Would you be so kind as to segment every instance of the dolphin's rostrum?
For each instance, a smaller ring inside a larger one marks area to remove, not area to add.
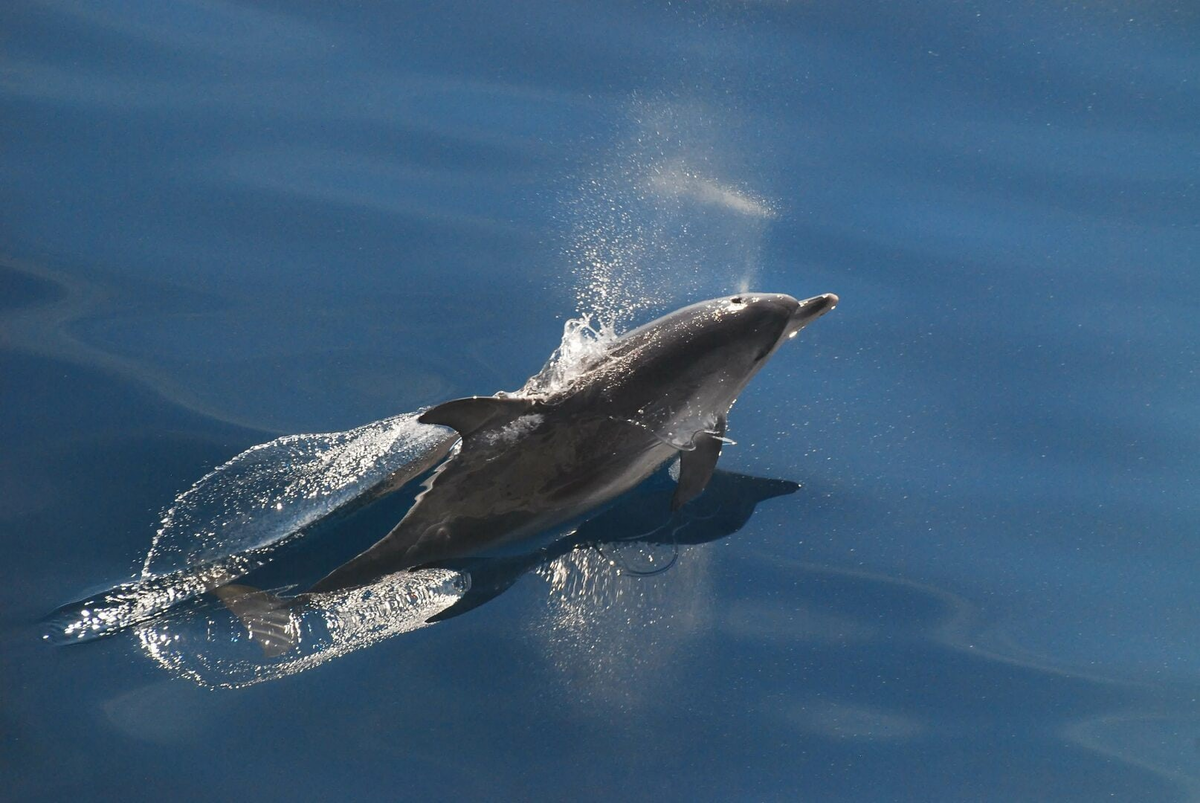
[[[681,459],[678,484],[670,504],[674,510],[700,494],[710,479],[725,441],[726,415],[743,388],[781,344],[838,303],[837,295],[826,294],[800,301],[783,294],[745,293],[691,305],[620,336],[562,387],[548,393],[521,393],[459,399],[429,409],[418,420],[455,429],[462,438],[460,450],[442,463],[408,513],[387,536],[316,583],[303,596],[360,587],[394,572],[500,551],[525,538],[573,520],[629,490],[677,454]]]

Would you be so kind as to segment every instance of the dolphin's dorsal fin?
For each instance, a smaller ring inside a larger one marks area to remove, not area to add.
[[[529,412],[535,406],[531,399],[516,397],[480,397],[476,396],[459,399],[443,403],[424,412],[417,420],[422,423],[446,426],[457,430],[464,439],[473,432],[489,426],[502,426]]]
[[[722,416],[712,432],[699,432],[693,438],[694,449],[681,452],[678,484],[671,502],[672,511],[677,510],[702,492],[709,482],[713,474],[725,440],[726,418]]]

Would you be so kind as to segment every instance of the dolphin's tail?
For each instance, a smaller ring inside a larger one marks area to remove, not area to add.
[[[256,565],[253,558],[243,555],[234,555],[225,559],[169,573],[124,583],[106,591],[63,606],[45,618],[43,639],[58,644],[76,643],[106,637],[157,618],[173,608],[244,574]]]
[[[283,597],[245,585],[228,584],[212,591],[242,623],[246,628],[252,640],[259,645],[266,657],[277,657],[288,652],[299,642],[300,634],[299,622],[295,614],[295,600]]]

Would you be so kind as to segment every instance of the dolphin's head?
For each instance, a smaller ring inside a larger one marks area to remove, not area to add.
[[[748,292],[689,305],[630,332],[617,343],[603,373],[608,402],[618,408],[633,408],[632,420],[644,420],[658,432],[665,427],[690,439],[689,427],[701,428],[725,413],[744,387],[780,345],[839,303],[836,294],[825,294],[800,301],[786,294]]]
[[[710,351],[723,351],[730,346],[752,346],[756,354],[766,350],[765,357],[784,341],[793,337],[802,329],[835,307],[839,300],[837,295],[828,293],[800,301],[787,294],[748,292],[697,303],[680,309],[628,333],[623,340],[631,346],[651,343],[677,350],[693,351],[698,348]]]
[[[839,300],[837,295],[828,293],[798,301],[788,294],[743,293],[738,295],[703,303],[717,310],[726,309],[728,314],[719,316],[729,322],[731,331],[726,336],[733,338],[749,336],[753,339],[765,338],[769,340],[772,333],[776,333],[773,347],[797,335],[799,331],[835,307]]]
[[[747,380],[780,345],[796,336],[801,330],[836,306],[839,298],[833,294],[824,294],[800,301],[787,294],[749,292],[703,302],[684,308],[648,326],[657,328],[661,342],[673,344],[676,357],[688,355],[693,362],[714,362],[727,366],[727,370],[718,373],[744,373]]]

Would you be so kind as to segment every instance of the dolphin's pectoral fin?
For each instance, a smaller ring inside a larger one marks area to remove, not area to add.
[[[530,412],[536,403],[528,398],[512,397],[468,397],[443,403],[424,412],[417,420],[422,423],[446,426],[457,430],[464,439],[473,432],[488,426],[502,426]]]
[[[266,657],[276,657],[289,651],[299,641],[299,627],[292,615],[291,601],[246,585],[228,584],[212,591],[244,625],[253,641],[259,645]]]
[[[699,432],[693,439],[694,449],[681,452],[678,484],[671,502],[672,511],[677,510],[700,494],[711,479],[723,446],[726,420],[722,415],[713,432]]]

